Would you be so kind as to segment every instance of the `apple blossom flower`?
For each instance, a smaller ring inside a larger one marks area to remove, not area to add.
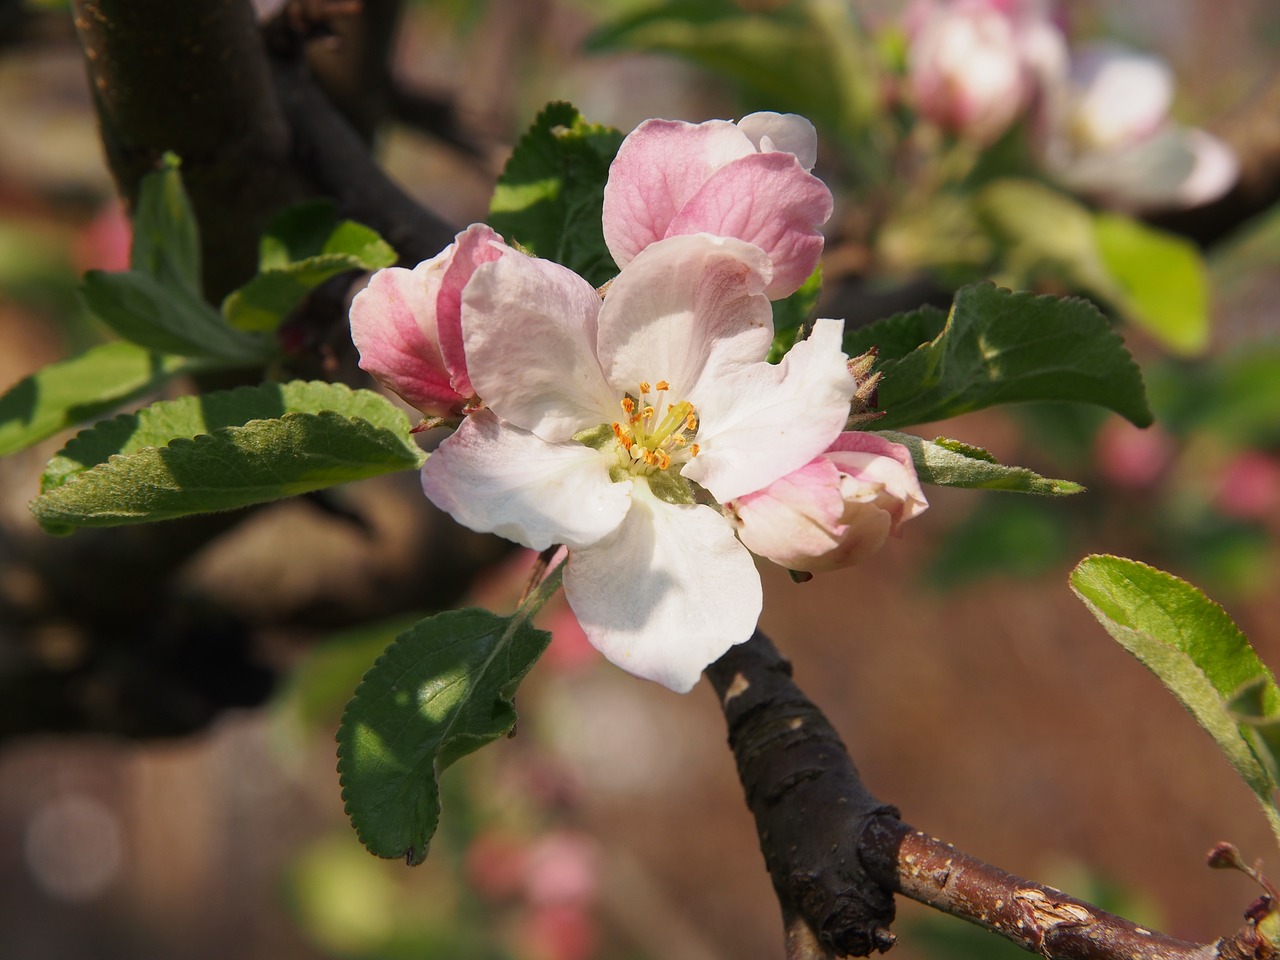
[[[840,434],[825,452],[764,488],[726,503],[742,543],[755,553],[794,571],[817,572],[857,563],[878,550],[890,535],[900,536],[900,525],[928,509],[908,448],[871,433],[850,431]]]
[[[414,407],[432,416],[458,416],[475,397],[462,344],[461,298],[463,289],[479,264],[497,259],[503,248],[501,238],[488,226],[477,224],[458,234],[454,242],[433,258],[411,268],[390,267],[377,271],[351,304],[350,317],[352,338],[361,356],[360,366]]]
[[[764,292],[769,299],[780,299],[794,293],[816,267],[824,244],[818,227],[832,215],[833,200],[829,187],[810,173],[817,156],[816,130],[808,120],[795,114],[754,113],[735,123],[717,119],[698,124],[658,119],[644,121],[625,138],[611,166],[603,200],[604,239],[619,268],[627,266],[644,248],[666,237],[703,232],[745,240],[761,248],[772,262],[772,277]]]
[[[1048,16],[1048,6],[1039,0],[920,0],[909,11],[905,20],[908,34],[908,88],[912,104],[920,114],[949,132],[984,146],[997,140],[1034,101],[1044,80],[1059,73],[1066,58],[1065,38]]]
[[[773,267],[762,248],[736,238],[689,233],[656,240],[629,260],[603,298],[585,280],[563,266],[497,246],[498,258],[477,266],[462,294],[462,331],[471,382],[488,407],[468,417],[427,461],[422,472],[423,490],[432,501],[470,529],[498,534],[535,550],[565,543],[564,594],[592,644],[615,664],[681,692],[693,687],[705,666],[753,633],[763,601],[754,562],[717,506],[768,486],[828,448],[845,424],[855,384],[840,347],[842,322],[819,319],[810,335],[774,366],[765,361],[773,336],[768,289]]]
[[[1219,197],[1234,185],[1240,170],[1234,153],[1227,145],[1203,130],[1180,127],[1169,118],[1174,89],[1173,73],[1162,60],[1110,43],[1100,43],[1084,48],[1072,56],[1069,71],[1056,94],[1045,101],[1047,118],[1042,151],[1047,169],[1062,185],[1116,207],[1136,210],[1203,205]]]

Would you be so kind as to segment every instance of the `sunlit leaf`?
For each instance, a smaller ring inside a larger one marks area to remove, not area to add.
[[[888,428],[944,419],[997,404],[1037,400],[1073,401],[1107,407],[1142,427],[1152,422],[1140,371],[1119,337],[1093,305],[1084,300],[1014,293],[986,283],[958,290],[946,323],[936,336],[905,354],[894,356],[909,339],[926,332],[936,315],[929,311],[895,319],[894,338],[877,367],[884,375],[878,390],[877,408],[886,414],[876,425]],[[844,352],[855,355],[874,345],[878,325],[851,332],[845,339]]]
[[[250,282],[228,296],[223,302],[222,313],[227,322],[238,329],[252,331],[270,331],[276,329],[289,312],[315,287],[341,273],[353,270],[370,271],[392,265],[396,259],[395,251],[370,228],[339,217],[331,201],[314,201],[290,209],[275,219],[261,241],[259,272]]]
[[[1148,226],[1130,218],[1110,213],[1097,213],[1093,221],[1099,254],[1112,284],[1111,290],[1096,291],[1113,301],[1127,319],[1139,325],[1169,349],[1180,354],[1191,355],[1204,351],[1209,339],[1208,286],[1205,265],[1195,244],[1186,239]]]
[[[82,421],[99,415],[135,397],[145,394],[179,373],[188,362],[185,358],[155,354],[134,344],[118,342],[95,347],[77,356],[47,365],[14,385],[0,397],[0,456],[19,451]]]
[[[922,482],[946,486],[1060,496],[1083,492],[1085,487],[1071,481],[1044,478],[1026,468],[1001,465],[986,450],[943,437],[928,441],[916,436],[892,431],[876,431],[884,438],[907,447],[911,452],[917,475]]]
[[[609,168],[623,137],[614,128],[588,123],[570,103],[549,103],[516,146],[494,190],[488,222],[500,235],[534,254],[571,268],[598,287],[618,272],[604,241],[602,223],[603,191]]]
[[[155,521],[242,507],[304,493],[397,470],[417,468],[424,457],[409,436],[408,419],[390,428],[328,409],[316,413],[292,412],[274,419],[253,419],[241,426],[230,426],[117,455],[51,485],[31,505],[37,519],[49,532],[66,533],[78,527],[105,526]]]
[[[287,383],[268,383],[156,402],[138,411],[100,422],[74,436],[47,465],[41,480],[42,493],[55,488],[80,473],[106,461],[112,456],[133,454],[150,447],[162,447],[179,438],[191,439],[224,427],[242,426],[252,421],[276,418],[292,413],[320,413],[329,410],[351,418],[359,418],[380,429],[404,435],[409,446],[410,421],[402,411],[380,394],[366,390],[353,390],[345,385],[318,381],[295,381]]]
[[[455,761],[513,730],[516,716],[512,700],[517,686],[550,642],[550,634],[530,626],[523,615],[503,617],[480,609],[445,612],[423,621],[399,636],[367,673],[348,706],[338,734],[339,769],[347,811],[362,842],[374,854],[415,864],[424,860],[440,816],[439,775]]]
[[[1072,589],[1115,640],[1151,670],[1213,738],[1232,765],[1257,796],[1278,839],[1280,835],[1280,817],[1271,799],[1276,783],[1256,754],[1248,736],[1227,707],[1247,684],[1259,685],[1254,698],[1258,714],[1268,717],[1280,716],[1280,692],[1271,673],[1224,610],[1193,586],[1165,572],[1131,560],[1110,556],[1086,556],[1070,575]]]

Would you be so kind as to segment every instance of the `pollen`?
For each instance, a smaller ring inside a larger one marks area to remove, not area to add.
[[[630,472],[645,475],[658,471],[665,471],[686,461],[697,452],[698,445],[691,442],[698,428],[698,415],[688,400],[670,401],[666,395],[670,389],[669,380],[661,379],[653,383],[647,380],[638,382],[634,392],[629,392],[618,402],[626,417],[610,424],[619,447],[623,467]]]

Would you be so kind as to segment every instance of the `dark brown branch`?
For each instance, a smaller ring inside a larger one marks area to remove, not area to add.
[[[840,739],[824,716],[790,679],[790,665],[758,630],[749,642],[736,646],[706,669],[729,725],[729,738],[786,926],[788,957],[794,960],[850,955],[863,956],[889,948],[894,940],[888,929],[895,915],[892,894],[867,874],[859,856],[859,836],[872,819],[897,813],[865,789]]]
[[[359,134],[341,117],[297,63],[280,62],[275,65],[275,78],[283,109],[293,132],[296,161],[313,179],[321,193],[334,199],[343,215],[373,227],[397,250],[402,262],[414,264],[438,254],[453,238],[455,229],[417,203],[377,165]]]
[[[164,151],[175,151],[183,160],[183,176],[200,224],[207,292],[215,302],[255,273],[258,238],[273,215],[311,192],[292,166],[290,133],[275,92],[249,0],[186,0],[180,3],[128,0],[74,0],[75,25],[84,51],[109,163],[122,195],[132,201],[141,177],[155,168]]]
[[[1257,920],[1274,906],[1266,903],[1247,912],[1248,923],[1238,934],[1206,944],[1190,943],[1147,929],[1048,887],[1029,882],[983,862],[898,820],[897,811],[875,799],[861,783],[857,770],[825,717],[790,679],[790,666],[759,631],[748,642],[733,648],[705,671],[721,702],[747,802],[756,819],[762,851],[783,912],[789,960],[827,960],[839,956],[863,956],[892,946],[893,892],[1001,934],[1029,951],[1059,960],[1105,960],[1112,957],[1145,960],[1273,960],[1278,952],[1257,932]]]

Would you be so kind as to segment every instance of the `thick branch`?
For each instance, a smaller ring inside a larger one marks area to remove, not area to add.
[[[252,7],[248,0],[186,0],[180,3],[131,0],[74,0],[75,25],[84,51],[109,163],[122,195],[131,200],[143,175],[154,169],[165,150],[182,157],[184,181],[200,222],[207,292],[215,302],[255,273],[258,238],[273,215],[310,192],[291,164],[291,137],[273,87]]]
[[[1274,906],[1268,903],[1248,912],[1249,922],[1238,934],[1206,944],[1190,943],[1147,929],[1048,887],[1026,881],[968,855],[901,822],[895,809],[875,799],[861,783],[857,770],[828,721],[790,679],[790,666],[759,631],[746,643],[736,646],[706,670],[721,702],[747,802],[756,819],[761,848],[784,914],[789,960],[829,960],[837,956],[863,956],[892,946],[893,893],[898,893],[1002,935],[1030,951],[1058,960],[1105,960],[1110,957],[1147,960],[1274,960],[1278,951],[1257,932],[1256,921]]]
[[[891,893],[868,876],[858,855],[859,836],[873,818],[896,816],[896,811],[874,798],[863,786],[842,742],[824,716],[790,679],[790,665],[758,630],[750,642],[734,647],[706,670],[729,724],[729,737],[749,806],[755,816],[762,849],[783,912],[790,958],[825,958],[887,950],[894,940],[888,929],[895,913]]]

